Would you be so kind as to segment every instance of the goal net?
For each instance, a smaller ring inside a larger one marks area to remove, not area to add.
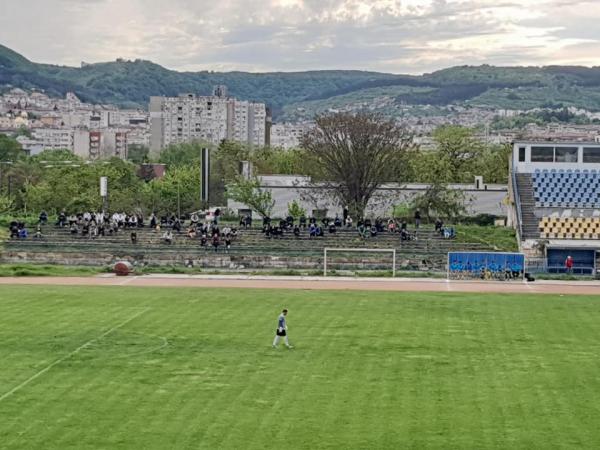
[[[369,271],[387,271],[391,270],[393,278],[396,274],[396,249],[352,248],[324,248],[323,274],[326,278],[329,272],[336,271],[346,272]]]

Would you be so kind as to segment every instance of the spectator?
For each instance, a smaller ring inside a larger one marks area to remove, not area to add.
[[[307,220],[305,216],[303,215],[302,214],[299,220],[299,224],[300,228],[301,228],[305,229],[307,225]]]
[[[231,248],[231,236],[230,234],[226,234],[225,237],[225,252],[228,253],[229,253],[229,249]]]
[[[392,232],[391,233],[395,232],[396,224],[394,220],[393,219],[389,219],[387,224],[387,228],[388,232]]]
[[[293,232],[295,237],[300,237],[300,229],[298,225],[297,224],[294,228]]]
[[[375,225],[370,228],[370,236],[372,237],[376,237],[378,233],[377,225],[376,227]]]
[[[18,234],[19,239],[25,239],[28,237],[28,233],[27,229],[23,227],[19,229]]]
[[[329,229],[328,230],[330,234],[335,234],[337,229],[335,224],[334,223],[330,223],[329,225]]]
[[[402,228],[400,232],[401,241],[407,241],[411,240],[411,237],[406,228]]]
[[[347,216],[345,220],[345,223],[347,228],[351,228],[353,225],[353,221],[351,217],[349,216]]]
[[[173,235],[171,231],[172,230],[168,230],[163,233],[162,238],[166,244],[171,244],[173,240]]]
[[[38,223],[36,230],[36,232],[33,238],[40,239],[43,237],[41,223]]]
[[[78,227],[74,221],[70,226],[70,231],[71,235],[77,235],[79,231],[78,232]]]
[[[40,213],[39,217],[39,221],[41,223],[39,224],[46,225],[48,220],[48,216],[45,210],[44,210]]]
[[[417,209],[414,214],[415,226],[417,229],[420,227],[421,219],[421,214],[419,209]]]
[[[207,236],[206,234],[202,234],[200,241],[201,248],[202,247],[206,247],[207,243]]]
[[[453,227],[444,227],[442,232],[445,239],[453,239],[456,235],[455,231]]]
[[[290,215],[289,214],[286,218],[285,223],[286,221],[286,228],[288,229],[292,229],[294,224],[294,218]]]
[[[193,227],[189,227],[187,231],[187,234],[189,238],[193,240],[194,239],[196,238],[196,229]]]
[[[218,248],[220,244],[219,236],[218,234],[214,234],[212,238],[212,244],[214,248],[215,253],[218,252]]]
[[[309,226],[309,238],[317,237],[317,228],[315,224],[313,223],[312,222]]]
[[[137,242],[137,231],[132,231],[130,235],[131,242],[132,244],[136,244]]]
[[[336,227],[342,227],[342,221],[336,213],[336,215],[334,221],[335,228]]]
[[[156,228],[157,223],[157,219],[155,213],[153,212],[150,218],[150,227],[154,229]]]
[[[18,222],[14,221],[12,221],[9,226],[10,236],[11,240],[13,238],[18,238],[19,236],[19,231]]]
[[[565,264],[566,272],[570,274],[573,273],[574,260],[573,259],[571,255],[570,255],[566,257]]]
[[[263,217],[263,228],[266,227],[270,226],[271,222],[271,218],[267,216]]]
[[[438,233],[443,234],[443,227],[444,225],[442,220],[438,218],[435,222],[435,232],[440,232]]]
[[[173,223],[172,227],[174,231],[179,232],[177,233],[181,232],[181,222],[179,218],[175,218],[172,223]]]
[[[66,214],[64,210],[60,212],[58,216],[57,226],[61,227],[65,227],[67,222]]]

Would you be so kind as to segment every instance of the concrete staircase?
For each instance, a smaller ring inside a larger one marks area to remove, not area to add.
[[[524,240],[529,239],[539,239],[539,219],[534,215],[535,206],[535,202],[533,186],[531,174],[526,174],[520,173],[515,175],[517,184],[516,188],[518,192],[520,200],[522,231],[523,235],[520,237]]]

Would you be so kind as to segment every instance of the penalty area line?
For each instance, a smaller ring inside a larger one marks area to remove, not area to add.
[[[59,359],[53,362],[12,389],[1,396],[0,397],[0,402],[7,398],[50,370],[57,365],[72,357],[85,348],[97,341],[98,341],[126,325],[135,319],[139,317],[151,309],[149,306],[143,310],[138,312],[126,320],[110,329],[99,336],[88,341],[80,346],[76,349]]]

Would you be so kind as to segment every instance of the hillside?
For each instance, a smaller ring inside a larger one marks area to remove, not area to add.
[[[276,117],[296,118],[333,108],[378,102],[382,112],[392,114],[401,105],[423,105],[444,106],[454,104],[519,109],[547,106],[574,106],[600,112],[600,68],[551,66],[547,67],[519,67],[467,66],[451,68],[420,76],[399,75],[359,71],[315,71],[286,73],[208,72],[175,72],[148,61],[121,61],[93,64],[78,68],[34,63],[15,52],[0,45],[0,89],[10,86],[28,89],[42,89],[51,95],[62,96],[71,90],[85,101],[95,103],[112,103],[125,107],[146,107],[150,95],[176,95],[185,91],[208,95],[215,84],[227,84],[232,95],[245,99],[264,102],[271,106]]]

